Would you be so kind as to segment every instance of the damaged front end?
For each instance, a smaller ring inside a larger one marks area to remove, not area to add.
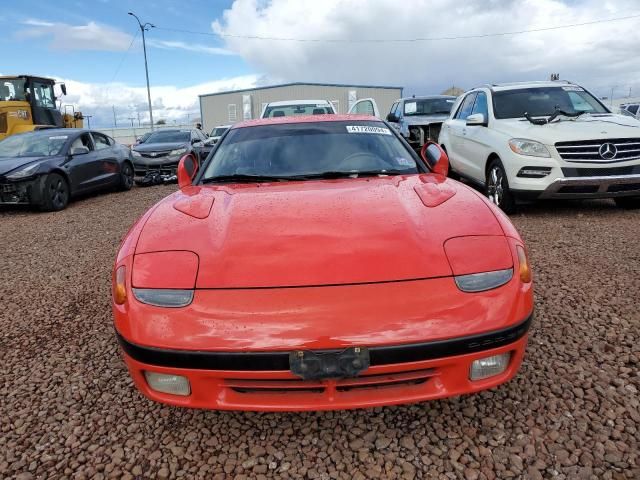
[[[442,126],[442,122],[436,122],[434,123],[429,123],[422,125],[408,125],[408,136],[407,140],[412,147],[419,150],[424,144],[430,141],[437,142]]]
[[[39,204],[41,201],[41,177],[37,177],[24,180],[19,180],[11,181],[0,175],[0,205],[28,205]]]

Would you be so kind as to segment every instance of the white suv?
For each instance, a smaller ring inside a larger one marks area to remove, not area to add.
[[[491,85],[476,88],[461,96],[453,107],[450,118],[444,122],[438,141],[448,153],[452,173],[466,178],[484,188],[490,200],[507,212],[514,211],[516,199],[532,200],[539,198],[614,198],[619,207],[640,208],[640,122],[628,116],[612,114],[595,96],[576,84],[562,81]]]

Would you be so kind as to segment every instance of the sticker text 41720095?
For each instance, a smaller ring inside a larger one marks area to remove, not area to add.
[[[351,126],[347,125],[346,128],[348,133],[358,133],[373,134],[392,135],[388,128],[372,126],[360,125],[355,125]]]

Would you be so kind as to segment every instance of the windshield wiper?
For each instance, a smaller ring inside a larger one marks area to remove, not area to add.
[[[241,174],[223,175],[206,178],[202,180],[202,183],[233,182],[241,183],[258,182],[287,181],[318,179],[332,179],[352,177],[357,178],[384,175],[398,175],[414,173],[414,168],[398,170],[397,169],[389,170],[346,171],[330,171],[296,175],[284,176],[255,175]]]
[[[202,183],[214,183],[218,182],[222,183],[227,182],[247,183],[254,182],[268,182],[290,180],[294,177],[287,176],[276,176],[260,175],[238,174],[233,174],[229,175],[222,175],[206,178],[202,180]]]
[[[315,179],[323,179],[344,178],[351,177],[358,178],[376,176],[382,175],[386,176],[391,175],[398,175],[414,173],[415,168],[408,168],[410,169],[370,170],[364,170],[360,171],[356,170],[350,171],[329,171],[299,175],[290,178],[298,180]]]
[[[588,112],[585,111],[578,111],[574,113],[569,113],[560,109],[556,106],[554,113],[547,118],[533,118],[528,112],[524,112],[523,116],[531,123],[535,125],[544,125],[550,123],[555,120],[561,116],[572,118],[576,118]]]

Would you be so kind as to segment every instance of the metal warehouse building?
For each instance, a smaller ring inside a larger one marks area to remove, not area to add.
[[[308,83],[297,82],[292,83],[216,93],[200,95],[200,108],[203,127],[207,132],[218,125],[230,124],[241,120],[258,118],[261,114],[263,107],[269,102],[293,100],[327,100],[331,102],[338,113],[347,113],[349,108],[356,100],[364,98],[374,98],[378,106],[381,116],[386,116],[395,100],[402,97],[403,87]]]

